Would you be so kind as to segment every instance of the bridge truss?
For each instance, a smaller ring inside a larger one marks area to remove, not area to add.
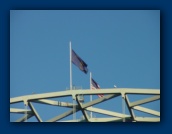
[[[15,121],[16,122],[25,122],[34,115],[38,122],[160,122],[160,111],[158,111],[141,106],[140,105],[160,100],[160,90],[158,89],[145,89],[123,88],[112,88],[110,89],[93,90],[87,89],[83,90],[77,89],[79,90],[71,90],[55,92],[27,95],[18,97],[10,98],[10,113],[21,114],[24,116],[20,118]],[[57,107],[65,107],[71,109],[67,111],[54,117],[47,120],[43,121],[38,112],[33,104],[34,103],[56,106]],[[107,101],[108,101],[113,98],[118,98],[116,97],[121,97],[122,100],[125,107],[129,112],[129,114],[125,114],[124,112],[120,113],[119,112],[111,111],[105,109],[99,108],[94,107],[94,105]],[[76,113],[76,112],[81,111],[83,118],[78,120],[67,120],[63,121],[62,119],[66,117]],[[88,102],[83,102],[82,97],[90,95],[97,95],[100,94],[104,94],[104,97],[99,98]],[[151,95],[151,97],[149,97],[132,102],[129,99],[128,95]],[[73,100],[77,102],[75,104],[71,102],[64,102],[51,100],[51,98],[53,98],[68,97],[66,96],[73,98],[70,100]],[[135,110],[143,112],[149,114],[154,116],[152,117],[139,117],[135,115]],[[91,117],[88,113],[89,112],[97,113],[101,114],[109,116],[108,117],[102,118]],[[27,106],[29,109],[24,109],[26,108],[21,109],[12,107],[12,104],[17,103],[21,103],[22,101],[23,105]]]

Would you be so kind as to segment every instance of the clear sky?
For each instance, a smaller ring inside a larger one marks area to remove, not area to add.
[[[145,88],[160,89],[160,10],[11,10],[10,13],[10,98],[35,93],[45,93],[50,92],[63,91],[69,88],[69,41],[72,41],[72,49],[88,64],[88,68],[92,73],[93,77],[102,88],[111,88],[115,85],[120,88]],[[84,89],[89,89],[89,73],[85,74],[78,69],[75,65],[72,65],[73,79],[73,85],[81,87]],[[67,108],[65,109],[52,106],[47,106],[48,108],[39,105],[37,111],[45,111],[39,114],[44,121],[68,110]],[[105,107],[109,110],[121,112],[121,99],[117,98],[101,105]],[[157,102],[148,106],[150,108],[160,111],[160,103],[158,100]],[[10,114],[10,121],[14,121],[22,115],[19,115]],[[15,104],[11,106],[23,108],[25,107],[21,104]],[[33,117],[30,121],[37,121]],[[80,118],[80,113],[77,113],[77,117]],[[72,120],[72,116],[67,118]],[[129,97],[133,100],[134,100],[134,97]],[[93,116],[99,116],[97,113]],[[97,95],[92,98],[96,99]]]

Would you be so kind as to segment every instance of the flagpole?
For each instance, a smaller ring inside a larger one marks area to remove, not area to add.
[[[70,63],[70,90],[72,90],[72,54],[71,41],[69,42],[70,56],[70,61],[69,59]],[[73,101],[73,121],[74,119],[74,99]]]
[[[25,105],[25,111],[26,109],[25,114],[25,122],[27,122],[27,105]]]
[[[122,105],[123,117],[123,122],[125,122],[125,101],[124,94],[122,94]]]
[[[92,73],[90,71],[90,90],[92,90],[91,87],[91,83]],[[92,100],[92,95],[90,95],[90,103]],[[92,119],[92,113],[91,111],[90,116]]]
[[[71,41],[69,42],[70,54],[70,90],[72,90],[72,54],[71,51],[72,53],[71,45]]]

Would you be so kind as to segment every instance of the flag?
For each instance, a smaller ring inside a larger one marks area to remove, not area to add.
[[[95,82],[96,81],[91,78],[91,88],[92,90],[99,89],[100,89],[100,86]],[[104,96],[103,94],[100,94],[98,95],[100,98]]]
[[[88,71],[87,66],[87,64],[75,53],[72,49],[72,63],[76,65],[80,70],[87,74]]]

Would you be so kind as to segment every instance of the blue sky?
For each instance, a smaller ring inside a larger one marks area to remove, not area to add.
[[[69,88],[69,41],[72,41],[72,49],[88,64],[88,68],[92,73],[93,77],[99,84],[101,88],[113,88],[114,84],[121,88],[145,88],[160,89],[160,10],[11,10],[10,13],[10,97],[14,97],[36,93],[41,93],[63,91]],[[73,79],[73,85],[81,87],[84,89],[89,89],[89,74],[85,74],[78,69],[75,65],[72,65]],[[102,104],[100,105],[114,111],[121,112],[121,102],[120,97],[111,101]],[[44,121],[58,114],[55,111],[63,112],[69,110],[51,106],[48,106],[51,110],[47,111],[53,116],[49,117],[45,112],[40,114]],[[156,110],[160,110],[160,103],[159,100],[155,103],[147,106]],[[20,115],[10,114],[10,121],[16,120]],[[45,106],[40,105],[37,110],[43,110]],[[14,104],[15,107],[25,107],[21,104]],[[76,117],[80,118],[80,113],[78,113]],[[130,97],[132,101],[136,97]],[[30,121],[36,121],[33,117]],[[94,115],[98,117],[100,115],[96,114]],[[98,96],[94,96],[95,100]],[[111,105],[115,103],[113,108]],[[67,118],[72,119],[72,116]]]

